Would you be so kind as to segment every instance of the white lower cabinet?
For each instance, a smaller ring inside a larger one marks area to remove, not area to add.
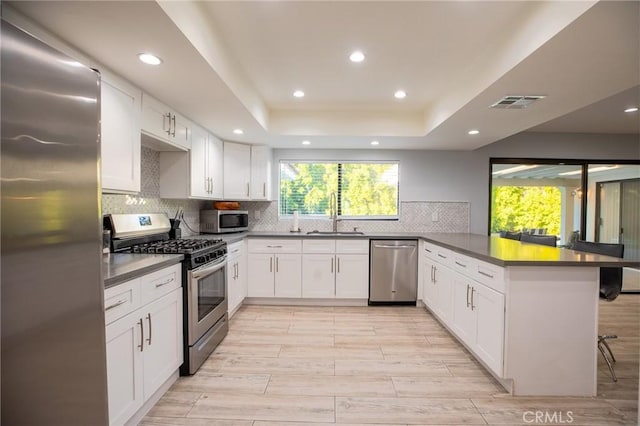
[[[183,361],[182,296],[180,265],[178,264],[110,288],[105,290],[105,305],[108,399],[110,425],[125,424],[143,405],[177,370]]]
[[[301,283],[302,275],[301,241],[292,239],[248,239],[248,297],[267,297],[298,298],[302,297],[302,287]]]
[[[353,240],[303,239],[302,274],[302,298],[321,298],[368,299],[369,267],[369,247],[368,240]]]
[[[247,268],[246,251],[244,247],[245,242],[244,240],[228,245],[227,271],[228,303],[228,311],[231,316],[242,303],[247,295]]]
[[[496,288],[502,288],[497,282],[505,275],[501,268],[424,242],[422,256],[423,302],[458,339],[462,342],[488,367],[501,378],[503,374],[504,348],[505,295],[480,282],[479,276],[489,281]]]
[[[503,371],[503,359],[505,304],[504,295],[456,272],[454,282],[454,314],[450,326],[453,332],[495,373],[501,377]]]

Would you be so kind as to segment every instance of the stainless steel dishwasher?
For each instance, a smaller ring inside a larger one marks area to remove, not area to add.
[[[418,258],[417,240],[370,240],[370,285],[369,304],[415,304],[417,295],[417,280]]]

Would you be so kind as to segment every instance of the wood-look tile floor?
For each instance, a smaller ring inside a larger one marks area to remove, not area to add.
[[[406,307],[299,307],[243,306],[231,320],[229,334],[195,376],[180,378],[142,421],[142,425],[283,426],[343,424],[348,425],[388,425],[535,424],[535,412],[549,413],[545,424],[598,425],[637,425],[640,330],[640,295],[623,295],[613,302],[600,304],[600,332],[620,336],[610,344],[617,358],[616,371],[620,380],[614,384],[603,361],[599,357],[598,396],[594,398],[530,398],[510,396],[424,308]]]

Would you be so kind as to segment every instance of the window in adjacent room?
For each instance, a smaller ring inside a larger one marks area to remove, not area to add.
[[[329,216],[331,208],[330,203],[332,193],[335,193],[337,202],[337,214],[343,218],[358,219],[397,219],[399,214],[398,179],[399,162],[332,162],[280,161],[279,215],[284,216],[291,215],[295,210],[302,216]]]

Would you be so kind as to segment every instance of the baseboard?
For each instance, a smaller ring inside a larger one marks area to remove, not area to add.
[[[292,298],[264,298],[246,297],[243,303],[249,305],[262,305],[285,306],[364,306],[368,305],[368,299],[314,299]]]
[[[159,388],[143,405],[125,424],[127,426],[137,426],[140,422],[156,404],[169,389],[177,380],[179,376],[179,370],[177,369]]]

